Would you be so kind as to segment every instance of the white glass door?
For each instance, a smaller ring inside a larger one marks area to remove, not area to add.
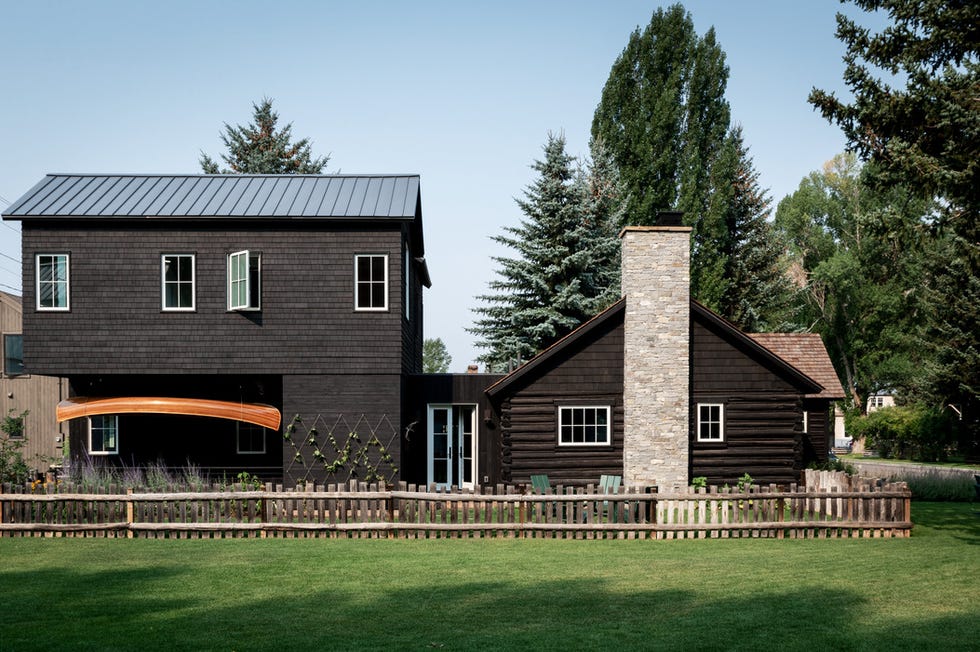
[[[451,486],[473,488],[477,462],[476,449],[476,405],[430,405],[428,411],[428,483],[434,483],[447,488]]]

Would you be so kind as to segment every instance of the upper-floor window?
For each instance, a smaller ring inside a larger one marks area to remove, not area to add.
[[[572,446],[579,445],[591,446],[598,445],[607,445],[611,443],[610,432],[610,406],[575,406],[573,407],[559,407],[559,444]]]
[[[411,263],[410,254],[407,242],[406,241],[403,252],[404,286],[404,315],[406,320],[410,320],[410,306],[411,302],[410,281],[410,275]]]
[[[257,310],[261,308],[260,299],[261,289],[261,259],[260,254],[246,250],[228,254],[228,294],[229,310]]]
[[[697,440],[703,442],[720,442],[724,440],[724,404],[697,403]]]
[[[69,254],[36,254],[37,291],[37,310],[69,310]]]
[[[388,256],[380,254],[360,254],[355,256],[355,310],[372,311],[388,310]]]
[[[4,363],[3,372],[5,376],[12,376],[21,375],[25,373],[23,361],[23,341],[22,334],[3,334]]]
[[[100,415],[89,417],[89,453],[95,455],[119,454],[119,446],[118,415]]]
[[[195,265],[195,258],[193,254],[163,254],[162,259],[162,309],[167,310],[191,311],[195,309],[195,281],[194,277]]]

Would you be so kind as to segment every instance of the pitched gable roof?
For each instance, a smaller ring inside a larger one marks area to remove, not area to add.
[[[135,174],[121,175],[93,174],[49,174],[3,213],[3,217],[16,219],[74,217],[124,218],[141,217],[186,218],[373,218],[414,219],[420,211],[419,175],[192,175]]]
[[[824,389],[817,394],[807,394],[807,397],[838,400],[846,397],[838,376],[830,359],[820,335],[815,333],[753,333],[747,335],[752,339],[802,371],[811,378],[817,381]]]
[[[786,377],[805,391],[810,392],[808,396],[830,397],[825,395],[824,385],[791,360],[786,358],[740,330],[733,324],[715,313],[699,302],[692,300],[691,305],[692,316],[712,325],[730,339],[737,342],[741,348],[770,368]],[[608,308],[580,326],[517,369],[500,379],[486,390],[488,395],[492,397],[501,393],[507,388],[558,356],[596,329],[615,319],[623,320],[627,298],[622,298]],[[818,345],[823,348],[822,340]]]
[[[500,393],[505,389],[526,376],[550,360],[555,358],[600,326],[617,318],[621,320],[625,311],[626,299],[622,298],[589,320],[582,324],[570,333],[539,353],[530,360],[493,384],[485,391],[490,398]]]

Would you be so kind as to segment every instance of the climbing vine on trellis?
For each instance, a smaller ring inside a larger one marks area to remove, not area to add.
[[[291,459],[286,462],[286,476],[297,481],[306,481],[316,479],[325,473],[329,481],[344,482],[354,479],[362,481],[391,483],[399,473],[391,451],[399,435],[398,429],[393,426],[387,416],[383,416],[375,423],[370,422],[365,415],[360,415],[352,426],[344,415],[339,415],[333,422],[329,422],[319,413],[308,425],[298,413],[286,427],[283,436],[285,442],[291,446]]]

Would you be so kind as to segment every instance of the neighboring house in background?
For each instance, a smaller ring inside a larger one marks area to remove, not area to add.
[[[216,474],[247,471],[273,480],[326,479],[324,463],[356,432],[355,448],[374,441],[370,456],[391,456],[391,479],[446,485],[523,483],[539,472],[565,483],[596,482],[601,474],[622,475],[627,486],[680,487],[699,475],[714,483],[734,483],[746,472],[758,482],[794,483],[807,462],[826,460],[829,399],[842,391],[826,372],[821,343],[811,337],[751,337],[690,298],[690,231],[671,213],[660,226],[623,229],[623,299],[510,374],[422,374],[422,287],[430,285],[424,255],[418,176],[267,175],[49,175],[9,208],[4,218],[22,221],[24,284],[24,359],[32,372],[68,377],[70,397],[61,415],[71,417],[72,455],[93,455],[114,463],[194,464]]]
[[[22,306],[20,297],[0,291],[0,335],[2,339],[4,362],[0,379],[0,417],[12,416],[17,418],[26,411],[22,439],[24,444],[20,451],[29,468],[36,472],[45,473],[51,465],[56,465],[62,462],[67,427],[56,422],[55,407],[60,400],[68,395],[66,381],[55,377],[32,374],[25,370],[22,355]]]
[[[21,221],[24,289],[24,360],[29,371],[68,378],[72,400],[71,438],[73,455],[91,455],[116,464],[162,463],[179,468],[190,462],[214,474],[253,473],[265,478],[324,478],[325,471],[314,456],[318,446],[284,441],[281,432],[298,416],[301,430],[342,439],[355,429],[365,442],[377,439],[398,466],[407,377],[422,370],[422,287],[430,284],[424,257],[420,187],[418,175],[126,175],[50,174],[6,210],[3,218]],[[248,416],[270,405],[276,417],[272,422]]]
[[[895,406],[895,397],[889,393],[877,393],[868,396],[866,403],[866,412],[869,414],[879,409],[886,407],[891,407]]]

